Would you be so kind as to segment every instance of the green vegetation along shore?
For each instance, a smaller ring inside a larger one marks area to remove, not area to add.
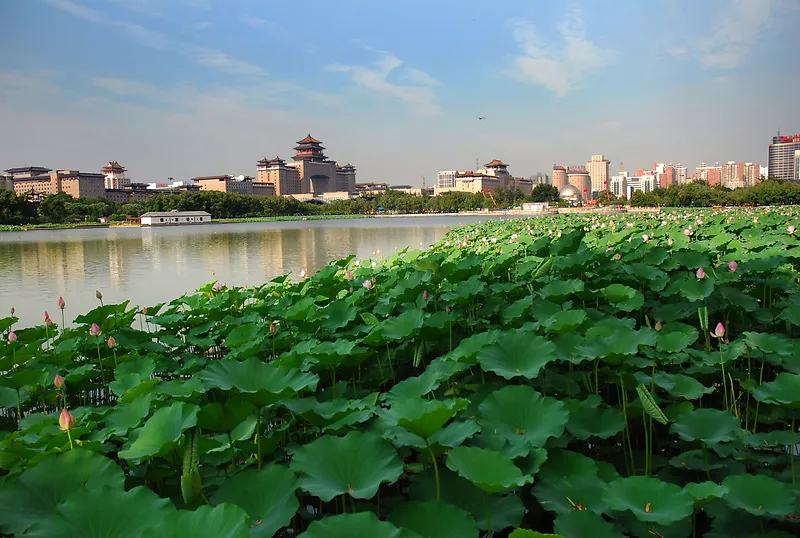
[[[647,537],[798,536],[800,520],[797,418],[800,413],[800,318],[798,208],[685,210],[636,215],[576,215],[490,222],[456,228],[432,248],[369,260],[343,259],[307,277],[302,268],[253,289],[210,283],[195,293],[159,305],[104,304],[75,318],[75,327],[63,328],[71,307],[56,298],[40,326],[21,328],[13,314],[0,320],[0,496],[3,500],[0,533],[15,536],[88,536],[98,529],[113,537],[495,537]]]

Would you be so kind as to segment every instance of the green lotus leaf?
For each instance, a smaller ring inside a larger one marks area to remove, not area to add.
[[[644,304],[644,297],[641,292],[630,287],[620,284],[612,284],[600,290],[600,293],[613,305],[619,310],[626,312],[630,312],[634,310],[638,310]]]
[[[200,410],[197,417],[199,426],[204,430],[216,432],[232,432],[249,415],[255,413],[255,406],[241,397],[237,397],[230,398],[223,404],[216,402],[212,402],[204,405]]]
[[[207,390],[216,388],[226,391],[236,388],[240,393],[256,393],[268,403],[293,396],[302,391],[315,390],[319,379],[317,375],[300,371],[296,369],[290,369],[265,363],[256,358],[252,358],[242,362],[232,360],[216,361],[200,372],[199,376]]]
[[[468,511],[480,530],[487,530],[486,509],[488,505],[492,527],[496,531],[520,525],[525,512],[525,508],[519,496],[511,494],[506,495],[486,494],[469,482],[445,468],[440,468],[440,481],[441,501],[461,508]],[[432,470],[412,476],[409,491],[411,498],[418,501],[435,501],[436,491],[435,476]]]
[[[334,331],[346,326],[351,322],[355,320],[358,314],[358,310],[346,301],[333,301],[321,311],[323,318],[322,327],[329,331]]]
[[[561,513],[571,512],[579,506],[598,514],[602,514],[608,510],[608,506],[603,499],[603,492],[607,486],[606,480],[599,476],[600,469],[595,461],[581,454],[568,451],[555,451],[541,467],[538,474],[539,482],[533,487],[533,494],[541,506],[546,510]]]
[[[106,424],[112,434],[120,436],[126,435],[131,429],[140,425],[142,420],[149,414],[151,403],[156,396],[152,393],[140,395],[131,402],[120,405],[106,417]]]
[[[577,329],[586,319],[586,313],[582,310],[567,310],[558,312],[542,322],[542,325],[548,333],[553,333],[557,334],[566,333]]]
[[[606,521],[599,515],[587,510],[571,510],[558,513],[554,523],[554,530],[565,538],[583,538],[587,537],[598,538],[624,538],[622,534],[611,524]]]
[[[514,464],[512,460],[495,451],[476,447],[466,447],[462,446],[453,449],[449,452],[446,462],[447,467],[472,483],[485,492],[490,493],[502,492],[515,487],[519,487],[532,481],[533,477],[529,475],[525,475]]]
[[[423,326],[424,320],[424,311],[417,309],[405,311],[397,317],[390,318],[382,322],[380,328],[385,339],[391,341],[402,340],[410,337]]]
[[[484,370],[493,372],[507,379],[518,377],[535,378],[546,364],[556,359],[555,345],[543,337],[523,331],[515,331],[501,336],[495,343],[489,345],[478,352],[478,361]]]
[[[345,514],[327,517],[310,524],[307,530],[299,535],[302,538],[403,538],[407,535],[391,523],[379,521],[376,515],[371,512],[361,512],[354,514]]]
[[[128,449],[120,450],[119,457],[127,460],[138,461],[158,455],[174,446],[184,431],[196,425],[197,421],[198,406],[181,402],[175,402],[171,406],[158,409],[140,430],[138,436]]]
[[[544,298],[548,299],[554,302],[560,302],[570,295],[584,291],[584,282],[581,280],[573,279],[571,280],[554,280],[545,285],[539,290],[539,294]]]
[[[428,440],[431,445],[436,445],[449,448],[454,448],[462,444],[465,440],[470,438],[481,430],[480,426],[473,420],[466,420],[464,421],[455,421],[451,423],[431,436]]]
[[[708,481],[706,482],[685,484],[684,489],[690,493],[694,498],[696,504],[704,504],[713,500],[724,497],[728,492],[728,488],[725,486],[717,484],[713,482]]]
[[[730,507],[736,510],[743,510],[751,514],[758,516],[768,515],[776,517],[784,517],[798,512],[798,505],[795,492],[791,486],[764,475],[740,474],[727,476],[723,481],[722,486],[726,487],[728,491],[723,498]]]
[[[687,441],[700,440],[708,444],[733,441],[741,428],[741,421],[727,411],[706,408],[702,408],[680,414],[670,428],[670,432],[678,434],[683,439]]]
[[[170,499],[162,499],[146,487],[136,487],[127,492],[120,489],[106,487],[79,490],[73,493],[61,504],[57,506],[55,514],[36,523],[24,536],[35,538],[82,538],[91,537],[138,538],[149,535],[164,535],[159,529],[174,510]]]
[[[51,515],[57,506],[84,488],[95,489],[110,487],[122,491],[125,479],[123,471],[111,460],[99,454],[85,449],[76,448],[63,454],[51,454],[44,457],[34,466],[27,469],[14,481],[7,480],[0,485],[0,531],[20,535],[33,524]]]
[[[660,371],[655,373],[655,384],[666,391],[671,395],[675,397],[690,400],[698,399],[707,394],[714,392],[715,387],[706,387],[693,377],[681,374],[670,374]],[[642,382],[646,384],[651,380],[647,375],[647,380]]]
[[[375,495],[381,483],[397,481],[403,471],[403,465],[393,447],[376,435],[354,431],[341,438],[325,435],[299,448],[292,459],[291,466],[292,470],[302,474],[298,486],[328,503],[334,496],[348,493],[352,498],[369,499]]]
[[[465,538],[478,536],[478,528],[469,513],[462,509],[440,501],[409,501],[394,509],[387,519],[395,525],[414,531],[422,538]]]
[[[687,324],[676,322],[671,322],[664,325],[661,331],[658,335],[658,341],[655,348],[659,351],[669,353],[677,353],[685,350],[697,340],[699,333],[697,329]]]
[[[458,345],[448,356],[456,361],[471,364],[475,364],[478,353],[485,348],[496,342],[501,338],[505,338],[506,333],[497,329],[475,334],[474,334],[460,341]]]
[[[387,416],[396,423],[410,432],[425,439],[429,438],[442,428],[457,412],[466,406],[467,400],[460,399],[440,400],[426,400],[421,398],[397,400],[393,403],[391,409],[387,412]]]
[[[641,521],[669,525],[692,515],[694,504],[694,500],[690,494],[674,484],[665,482],[655,478],[640,476],[616,479],[609,483],[603,497],[610,507],[615,510],[622,511],[629,510]]]
[[[515,529],[509,536],[509,538],[566,538],[562,535],[550,534],[545,534],[535,531],[524,529]]]
[[[270,538],[281,528],[289,524],[300,505],[295,492],[297,484],[296,476],[288,468],[278,465],[272,465],[260,470],[246,470],[224,481],[211,500],[214,504],[231,503],[244,509],[250,521],[253,538]]]
[[[556,399],[544,397],[529,386],[521,385],[517,386],[508,386],[492,393],[478,406],[478,421],[485,435],[495,436],[510,441],[524,440],[532,447],[543,447],[548,438],[562,435],[570,414],[562,402]]]
[[[569,420],[566,427],[570,434],[579,439],[587,439],[592,436],[607,439],[625,429],[624,414],[618,408],[604,408],[598,407],[602,400],[598,398],[582,402],[570,399],[566,401],[569,412]]]
[[[741,333],[746,343],[751,347],[763,351],[764,353],[773,354],[780,356],[789,356],[793,354],[794,350],[792,344],[792,340],[781,334],[776,334],[749,332]]]
[[[702,279],[698,279],[693,276],[682,281],[679,290],[681,295],[687,300],[691,302],[700,301],[710,296],[714,290],[714,283],[713,279],[709,277]]]
[[[766,403],[794,408],[800,408],[800,375],[787,373],[779,373],[773,381],[749,388],[750,392],[756,400]]]
[[[163,523],[163,530],[159,531],[158,535],[176,537],[185,536],[195,538],[249,538],[251,534],[250,529],[246,523],[246,513],[242,508],[233,504],[224,503],[213,507],[206,505],[200,506],[194,511],[182,510],[169,513]],[[273,534],[254,534],[259,530],[258,526],[253,529],[253,536],[273,537]]]

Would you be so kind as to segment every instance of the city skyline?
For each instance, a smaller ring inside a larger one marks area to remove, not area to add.
[[[614,175],[623,161],[627,170],[650,167],[654,162],[681,163],[691,171],[702,163],[737,161],[767,164],[767,142],[778,130],[787,135],[800,131],[800,108],[790,90],[800,84],[794,54],[800,38],[790,30],[800,22],[800,4],[787,0],[714,0],[698,5],[682,0],[661,0],[643,5],[573,2],[567,6],[514,2],[492,10],[479,5],[455,7],[449,2],[380,5],[358,1],[340,7],[312,1],[298,14],[288,4],[266,7],[256,1],[178,0],[168,3],[155,1],[13,0],[0,5],[0,15],[11,23],[0,38],[12,53],[0,59],[0,113],[9,127],[0,136],[0,166],[61,166],[93,172],[110,157],[124,163],[134,181],[155,182],[168,176],[180,179],[209,174],[254,174],[254,157],[292,158],[286,143],[313,131],[333,153],[357,164],[361,180],[420,185],[424,175],[432,186],[439,170],[463,170],[496,159],[509,163],[517,177],[549,172],[554,163],[579,163],[603,153]],[[412,26],[415,32],[391,31]]]

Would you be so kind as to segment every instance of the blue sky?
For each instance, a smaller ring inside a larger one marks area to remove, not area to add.
[[[5,21],[0,43],[0,117],[5,127],[0,135],[0,167],[35,165],[96,171],[112,158],[126,166],[135,182],[226,173],[255,175],[255,162],[264,156],[290,158],[295,141],[310,133],[323,141],[331,158],[358,166],[358,181],[420,184],[424,175],[431,185],[437,170],[470,168],[495,158],[506,161],[515,175],[527,176],[559,164],[580,164],[597,152],[612,160],[611,169],[649,167],[653,161],[684,163],[691,168],[702,162],[739,160],[765,163],[768,141],[775,131],[800,132],[800,63],[795,52],[800,44],[800,4],[795,0],[593,0],[558,2],[539,0],[501,2],[360,0],[287,2],[252,0],[5,0],[0,3],[0,18]]]

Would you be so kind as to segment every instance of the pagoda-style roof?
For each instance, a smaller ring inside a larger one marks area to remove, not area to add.
[[[24,167],[10,168],[5,170],[6,173],[11,174],[18,174],[27,172],[33,174],[42,174],[47,173],[51,171],[51,169],[43,167],[32,166],[28,167]]]
[[[126,170],[116,161],[109,161],[109,163],[101,170],[106,173],[113,172],[125,172]]]
[[[309,134],[305,138],[297,142],[299,144],[321,144],[321,141],[318,140],[312,137],[309,132]]]
[[[493,168],[506,167],[509,165],[507,165],[500,160],[496,159],[495,159],[490,162],[491,163],[485,164],[486,168]]]
[[[280,165],[285,164],[285,160],[281,159],[278,155],[274,159],[270,159],[265,157],[264,159],[258,161],[259,166],[260,165]]]

